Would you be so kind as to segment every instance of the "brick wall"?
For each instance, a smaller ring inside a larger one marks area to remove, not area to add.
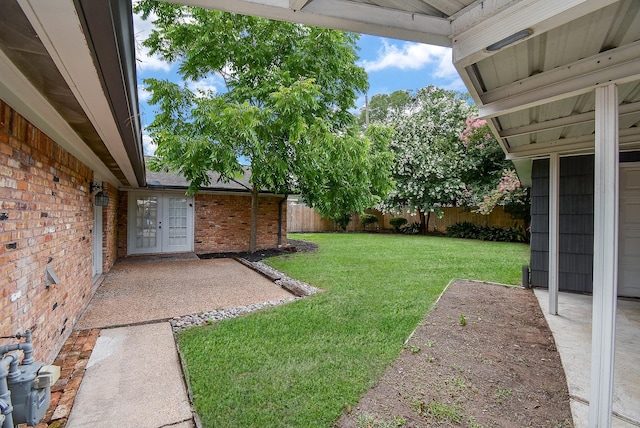
[[[103,211],[103,238],[102,242],[103,248],[103,272],[108,272],[115,262],[118,256],[117,248],[118,246],[118,211],[120,210],[119,197],[120,192],[113,186],[105,182],[104,185],[104,192],[108,195],[109,201],[107,207],[102,207]],[[100,207],[93,207],[96,209],[100,209]],[[126,203],[124,206],[126,211]]]
[[[0,336],[7,336],[32,328],[36,359],[51,362],[71,331],[74,324],[91,297],[93,207],[88,185],[93,176],[91,170],[67,152],[0,100]],[[47,288],[45,284],[45,269],[48,265],[53,269],[61,281]]]
[[[196,253],[230,252],[249,251],[251,200],[250,196],[210,194],[197,194],[195,198],[195,243],[194,248]],[[263,196],[259,198],[259,207],[257,245],[258,249],[276,248],[278,244],[278,205],[283,197]],[[283,215],[282,244],[286,245],[286,203],[282,205]]]

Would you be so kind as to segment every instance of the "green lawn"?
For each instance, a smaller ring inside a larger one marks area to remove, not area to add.
[[[520,283],[521,265],[528,263],[529,249],[526,245],[416,236],[372,234],[312,234],[288,236],[294,239],[306,239],[319,244],[319,252],[269,259],[268,263],[295,278],[306,281],[326,291],[290,304],[209,326],[193,328],[179,334],[178,341],[183,355],[196,410],[205,427],[331,427],[347,405],[353,406],[399,354],[403,343],[451,279],[473,279],[513,284]]]

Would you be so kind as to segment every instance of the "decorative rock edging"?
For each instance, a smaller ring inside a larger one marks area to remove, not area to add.
[[[210,311],[178,317],[174,317],[170,321],[173,331],[177,332],[195,326],[202,325],[226,319],[233,318],[262,309],[276,306],[297,300],[320,291],[319,289],[308,284],[294,279],[287,276],[283,273],[261,262],[251,262],[244,260],[241,262],[268,277],[277,278],[274,282],[293,294],[295,297],[253,304],[230,308]]]

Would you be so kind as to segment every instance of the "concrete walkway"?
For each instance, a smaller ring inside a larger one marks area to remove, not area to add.
[[[261,275],[232,259],[195,260],[138,257],[119,261],[105,278],[82,318],[76,325],[76,329],[101,328],[73,403],[66,428],[159,428],[163,427],[192,428],[195,424],[170,323],[165,320],[175,317],[217,309],[222,309],[288,298],[292,295]]]
[[[535,293],[552,332],[564,367],[571,399],[571,407],[575,428],[588,427],[588,413],[590,389],[592,300],[592,296],[563,292],[559,293],[558,315],[551,315],[548,311],[549,304],[548,291],[544,289],[535,289]],[[612,428],[640,427],[640,301],[618,299],[616,326],[616,345],[613,411],[614,415]]]
[[[170,324],[165,322],[160,323],[102,330],[88,363],[66,427],[71,428],[105,428],[120,427],[157,428],[161,427],[190,428],[194,427],[193,417],[184,382]]]

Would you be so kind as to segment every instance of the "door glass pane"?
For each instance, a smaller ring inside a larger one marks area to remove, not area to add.
[[[153,248],[157,246],[157,239],[158,201],[158,197],[154,196],[150,196],[146,197],[141,197],[136,200],[136,248]]]
[[[187,198],[183,197],[169,197],[168,232],[169,246],[183,245],[187,245]]]

